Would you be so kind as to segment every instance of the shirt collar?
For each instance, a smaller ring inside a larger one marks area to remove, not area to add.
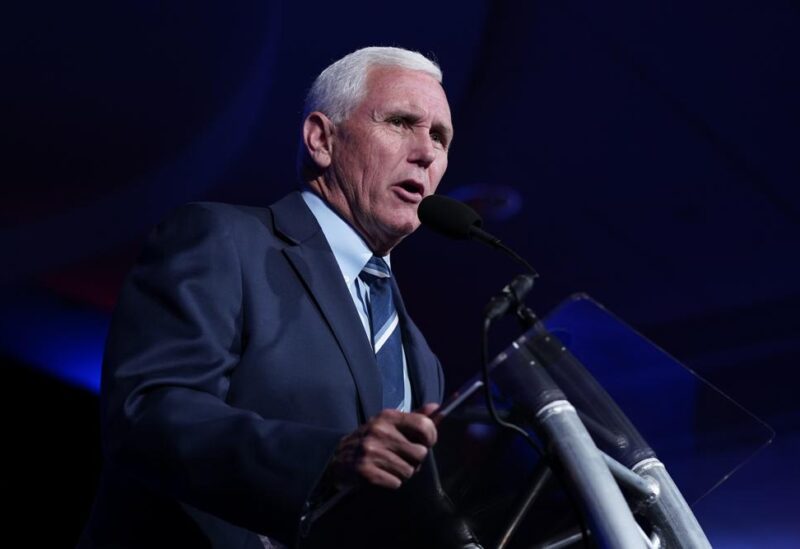
[[[314,192],[307,190],[303,190],[301,196],[318,222],[333,252],[334,256],[347,284],[351,285],[361,272],[368,261],[374,255],[361,236],[322,199]],[[390,258],[388,254],[383,258],[391,268]]]

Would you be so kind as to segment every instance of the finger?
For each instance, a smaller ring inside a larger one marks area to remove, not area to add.
[[[409,439],[398,427],[404,420],[404,416],[410,415],[403,413],[395,417],[376,419],[367,425],[363,437],[360,441],[363,453],[382,448],[399,456],[408,463],[415,467],[424,459],[428,451],[427,446]]]
[[[380,471],[394,477],[401,483],[410,478],[415,473],[416,465],[408,462],[399,455],[373,441],[366,441],[364,451],[358,464],[356,470],[360,476],[369,482],[374,483],[376,470]],[[378,475],[378,480],[385,479],[384,475]]]
[[[398,456],[415,469],[424,460],[428,453],[428,447],[421,444],[405,441],[404,443],[391,446],[388,449]]]
[[[409,441],[397,428],[397,423],[402,421],[406,413],[389,411],[373,418],[354,432],[342,438],[335,453],[334,460],[334,473],[340,482],[351,482],[357,479],[373,484],[390,488],[412,476],[429,451],[426,446]],[[386,478],[387,474],[396,478],[395,482]],[[378,469],[385,474],[378,474]]]
[[[404,415],[395,426],[408,440],[431,447],[436,443],[438,435],[436,427],[432,419],[420,413],[413,412]]]
[[[404,420],[404,416],[409,414],[392,410],[386,410],[374,417],[366,424],[362,428],[363,438],[368,439],[375,439],[388,446],[399,446],[408,441],[407,437],[398,427]]]
[[[400,488],[404,482],[400,478],[395,475],[391,474],[380,468],[375,466],[373,466],[360,471],[358,477],[364,482],[370,485],[394,490]]]
[[[434,425],[438,427],[439,423],[443,419],[439,412],[441,405],[437,403],[427,403],[420,407],[415,411],[430,418],[434,423]]]
[[[388,447],[399,449],[405,444],[409,442],[431,447],[437,441],[437,434],[435,425],[431,419],[418,412],[407,413],[394,410],[385,410],[364,425],[364,434],[368,437],[374,437],[385,442]],[[434,410],[436,405],[432,404],[427,409]],[[411,454],[416,455],[416,452]]]
[[[427,403],[422,406],[418,408],[415,412],[429,417],[433,415],[436,410],[440,408],[440,404],[436,403]]]

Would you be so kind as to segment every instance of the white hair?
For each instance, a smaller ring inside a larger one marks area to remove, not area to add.
[[[352,52],[330,65],[319,74],[307,94],[304,106],[303,118],[314,111],[322,112],[336,124],[344,120],[366,95],[366,82],[369,69],[376,66],[397,67],[426,73],[442,83],[442,72],[437,64],[418,52],[394,47],[367,47]]]
[[[394,47],[365,47],[349,54],[330,65],[320,73],[313,83],[305,99],[303,114],[303,121],[313,111],[323,112],[334,124],[342,123],[358,105],[367,93],[366,81],[370,69],[377,66],[388,67],[396,67],[423,72],[433,77],[437,82],[442,83],[442,72],[437,63],[415,51]],[[297,172],[299,177],[303,180],[306,169],[312,168],[312,162],[301,138],[297,156]]]

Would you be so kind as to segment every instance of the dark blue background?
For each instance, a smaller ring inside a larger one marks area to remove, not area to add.
[[[506,2],[269,2],[252,0],[221,4],[162,2],[19,3],[4,9],[1,38],[2,196],[0,203],[0,355],[7,373],[2,424],[16,514],[10,525],[59,524],[37,532],[41,539],[68,545],[76,540],[91,501],[99,465],[95,390],[106,325],[119,287],[149,227],[183,201],[212,200],[266,205],[295,187],[294,163],[303,94],[318,71],[337,58],[363,45],[399,45],[434,55],[442,66],[457,133],[441,191],[470,200],[486,216],[486,226],[529,259],[543,275],[529,302],[543,313],[574,291],[585,291],[773,425],[778,439],[697,509],[715,547],[795,547],[800,541],[795,500],[800,439],[800,407],[795,396],[800,358],[799,306],[800,138],[800,8],[795,2],[584,1]],[[465,243],[452,244],[422,231],[397,248],[394,261],[408,306],[444,363],[451,389],[476,370],[479,313],[485,301],[516,272],[515,267],[491,251]]]

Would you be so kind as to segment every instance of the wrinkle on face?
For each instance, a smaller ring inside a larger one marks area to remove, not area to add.
[[[362,236],[375,253],[385,254],[420,225],[415,210],[423,197],[434,193],[446,169],[448,147],[453,134],[449,106],[441,85],[427,73],[392,67],[377,67],[370,70],[365,97],[347,118],[334,128],[332,142],[332,161],[325,177],[329,202]]]

